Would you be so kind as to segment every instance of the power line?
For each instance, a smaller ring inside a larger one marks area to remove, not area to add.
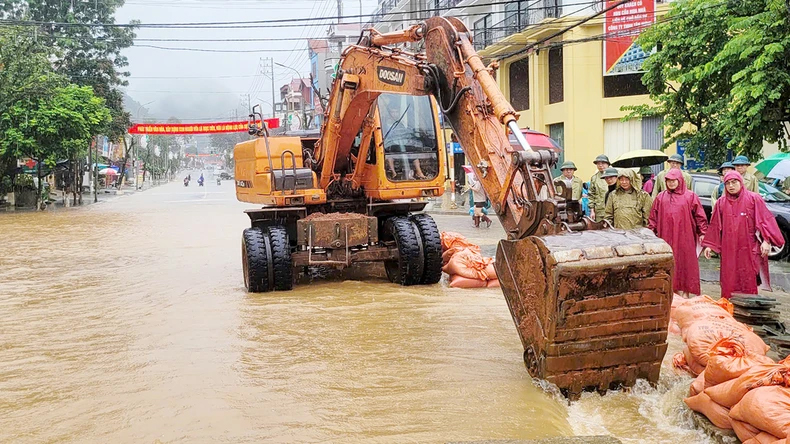
[[[337,20],[338,16],[317,17],[280,19],[249,21],[215,22],[158,23],[145,24],[87,23],[54,22],[11,20],[0,20],[0,25],[31,26],[86,27],[127,28],[197,29],[250,28],[257,28],[295,26],[320,26],[322,23],[305,23],[310,22],[329,20]],[[449,8],[433,8],[411,11],[410,13],[433,13],[445,12],[457,9],[467,9],[519,3],[524,0],[504,0],[489,3]],[[369,14],[358,14],[356,15],[345,15],[338,18],[342,20],[363,18],[373,16]],[[600,0],[594,0],[583,3],[579,3],[573,6],[600,4]],[[556,9],[556,6],[543,6],[531,10],[543,10]],[[403,20],[380,20],[375,23],[390,22],[403,22]]]

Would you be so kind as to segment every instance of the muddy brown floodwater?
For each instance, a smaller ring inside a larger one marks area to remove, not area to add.
[[[501,293],[495,289],[469,290],[449,289],[446,285],[402,288],[382,280],[312,280],[284,293],[246,294],[241,280],[240,233],[249,224],[227,181],[218,187],[208,180],[206,189],[171,184],[83,208],[40,213],[0,213],[0,442],[23,443],[381,442],[386,443],[531,438],[585,434],[612,434],[627,442],[704,442],[706,438],[694,429],[680,404],[690,378],[675,376],[666,365],[658,390],[643,385],[628,393],[587,394],[572,406],[532,381],[524,369],[520,341]],[[436,215],[441,229],[468,230],[469,218]],[[502,233],[493,229],[476,232],[474,239],[490,249]]]

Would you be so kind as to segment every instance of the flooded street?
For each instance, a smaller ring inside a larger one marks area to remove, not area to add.
[[[692,426],[681,404],[691,378],[673,375],[668,364],[680,345],[674,337],[658,389],[638,385],[631,393],[589,394],[571,405],[532,382],[521,361],[522,347],[500,290],[450,290],[445,284],[427,287],[400,287],[381,279],[301,282],[292,292],[247,294],[242,283],[239,236],[249,222],[233,193],[232,182],[201,188],[174,183],[84,208],[40,213],[0,213],[0,442],[116,443],[291,442],[437,442],[483,439],[516,439],[610,433],[625,442],[706,442],[706,438]],[[436,215],[440,229],[464,231],[490,252],[502,232],[497,226],[473,234],[467,217]]]

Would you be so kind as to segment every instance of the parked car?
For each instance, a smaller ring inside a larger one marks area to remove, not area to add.
[[[221,180],[232,180],[233,178],[233,176],[232,175],[228,173],[223,171],[224,172],[221,172],[219,176]]]
[[[779,260],[787,256],[790,252],[790,246],[787,245],[790,240],[790,196],[784,193],[778,189],[764,182],[759,182],[759,192],[765,201],[768,208],[776,218],[779,227],[785,239],[785,246],[780,250],[775,250],[769,255],[769,259],[775,260]],[[712,209],[712,203],[711,198],[713,190],[719,186],[720,181],[718,176],[714,173],[691,173],[693,180],[693,190],[699,197],[708,219],[710,220]]]

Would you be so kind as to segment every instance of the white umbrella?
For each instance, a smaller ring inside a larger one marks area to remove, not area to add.
[[[98,174],[101,175],[106,175],[111,176],[118,175],[118,172],[115,170],[111,168],[106,168],[104,169],[99,171]]]

